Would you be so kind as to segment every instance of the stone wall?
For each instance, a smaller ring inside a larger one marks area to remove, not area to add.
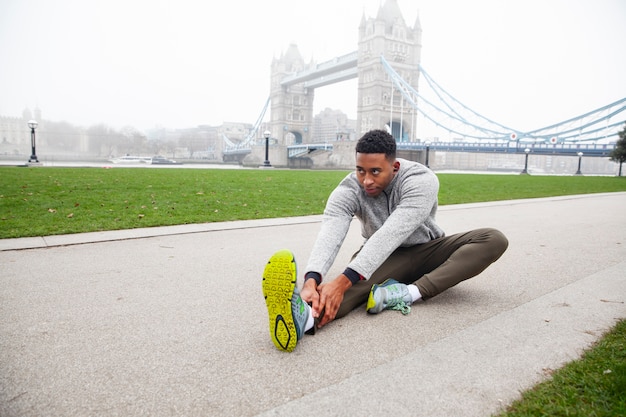
[[[281,167],[283,168],[288,166],[288,151],[286,146],[282,145],[270,145],[268,149],[268,158],[272,166],[277,167]],[[242,166],[253,167],[257,167],[263,164],[265,157],[265,145],[261,146],[252,146],[251,151],[242,161]]]

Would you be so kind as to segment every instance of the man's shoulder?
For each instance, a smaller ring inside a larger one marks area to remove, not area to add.
[[[345,176],[333,190],[332,194],[337,195],[344,195],[347,193],[351,194],[357,192],[359,189],[359,183],[353,171]]]
[[[338,185],[338,187],[341,186],[350,186],[350,187],[354,186],[358,186],[358,180],[354,171],[350,172],[342,179]]]
[[[396,159],[400,162],[400,171],[408,175],[423,174],[435,176],[432,170],[422,164],[418,162],[399,158]]]

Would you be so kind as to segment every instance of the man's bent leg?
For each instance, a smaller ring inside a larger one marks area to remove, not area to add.
[[[508,240],[499,230],[488,228],[483,228],[442,238],[422,245],[421,250],[430,252],[430,259],[428,263],[438,265],[433,269],[417,276],[423,275],[415,283],[424,299],[431,298],[467,279],[474,277],[483,271],[503,254],[508,246]]]
[[[397,248],[389,257],[368,280],[359,281],[346,291],[344,298],[337,314],[336,319],[344,316],[354,309],[367,302],[370,290],[374,284],[380,284],[389,278],[393,278],[402,283],[410,283],[414,282],[417,275],[413,274],[414,266],[414,258],[411,248]]]
[[[410,284],[415,283],[424,299],[431,298],[445,290],[465,280],[477,275],[498,259],[508,247],[508,241],[504,235],[496,229],[488,228],[482,228],[437,239],[427,243],[409,247],[401,247],[395,250],[382,265],[377,269],[369,280],[356,282],[344,295],[344,299],[337,313],[336,319],[340,318],[367,301],[371,289],[374,284],[380,284],[387,279],[392,278],[404,284]]]

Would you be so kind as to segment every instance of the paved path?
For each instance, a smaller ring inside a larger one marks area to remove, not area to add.
[[[576,358],[620,318],[626,317],[626,192],[442,207],[437,218],[448,234],[483,226],[498,227],[509,237],[510,247],[500,260],[477,277],[415,307],[407,317],[391,310],[371,317],[362,308],[305,338],[290,355],[276,350],[270,340],[260,278],[266,259],[276,250],[289,247],[304,265],[319,227],[320,216],[147,229],[40,238],[0,240],[0,416],[297,416],[489,416],[566,362]],[[361,241],[356,221],[331,273],[339,273]]]

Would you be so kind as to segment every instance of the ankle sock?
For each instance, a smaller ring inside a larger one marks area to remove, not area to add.
[[[408,290],[412,300],[412,302],[416,302],[418,300],[422,298],[422,296],[418,288],[415,284],[409,284],[411,285],[407,285]]]
[[[308,316],[307,321],[305,325],[304,331],[306,332],[313,328],[315,322],[312,314],[312,310],[310,306],[307,305],[308,311]]]

